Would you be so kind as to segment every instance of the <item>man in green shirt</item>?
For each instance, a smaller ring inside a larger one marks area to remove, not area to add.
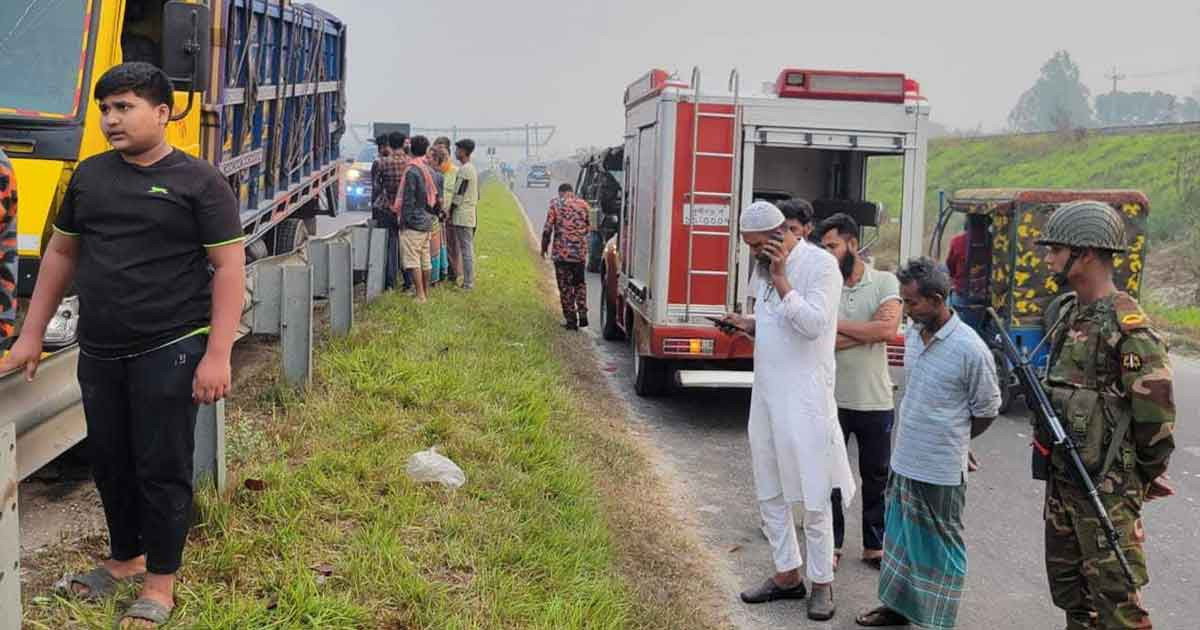
[[[877,270],[859,256],[859,226],[849,215],[837,213],[822,221],[815,232],[821,244],[837,259],[844,281],[840,304],[836,350],[837,372],[835,390],[839,419],[845,438],[855,435],[858,443],[863,505],[862,531],[863,541],[863,561],[878,570],[882,558],[884,518],[884,493],[888,476],[894,415],[893,388],[888,369],[885,343],[897,333],[902,308],[897,277],[888,272]],[[845,536],[844,516],[836,489],[833,502],[835,558],[840,558]]]
[[[461,139],[455,145],[456,158],[461,164],[457,175],[456,188],[451,207],[450,229],[453,233],[452,241],[454,248],[450,253],[453,274],[462,279],[462,288],[468,290],[474,287],[475,274],[474,265],[474,239],[477,222],[476,211],[479,198],[479,182],[477,169],[471,161],[471,156],[475,148],[475,142],[470,139]]]

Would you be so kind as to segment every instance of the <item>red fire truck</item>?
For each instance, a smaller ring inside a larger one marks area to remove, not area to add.
[[[731,312],[750,312],[748,288],[751,265],[737,228],[740,209],[757,199],[776,200],[797,196],[812,201],[818,219],[834,212],[850,212],[864,225],[879,225],[882,207],[866,199],[867,172],[873,157],[896,156],[903,160],[903,194],[900,212],[900,255],[902,260],[921,252],[928,118],[929,110],[916,82],[902,74],[794,69],[784,69],[770,90],[755,96],[740,95],[737,71],[731,72],[727,91],[720,95],[702,93],[700,69],[694,69],[689,82],[680,81],[661,70],[653,70],[628,86],[623,97],[626,109],[624,191],[620,230],[605,248],[601,320],[605,339],[629,338],[633,343],[635,392],[644,396],[660,394],[673,382],[684,387],[749,387],[753,381],[751,340],[721,335],[708,318]]]

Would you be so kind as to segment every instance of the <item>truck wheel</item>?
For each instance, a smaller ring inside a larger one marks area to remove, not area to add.
[[[272,255],[287,254],[298,250],[308,238],[308,233],[304,219],[289,218],[284,220],[274,228],[273,248]]]
[[[666,389],[669,367],[665,361],[651,357],[641,355],[638,350],[638,345],[635,340],[633,349],[634,369],[634,390],[637,395],[643,397],[655,397],[661,395]],[[635,336],[639,334],[635,329]]]
[[[610,301],[607,286],[602,271],[601,278],[601,296],[600,294],[601,307],[600,311],[602,338],[609,341],[619,341],[625,338],[625,334],[616,323],[617,309],[615,301]]]

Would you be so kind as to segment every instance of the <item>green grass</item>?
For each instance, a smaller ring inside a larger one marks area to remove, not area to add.
[[[1200,338],[1200,307],[1193,306],[1171,307],[1151,302],[1144,306],[1156,326],[1160,327],[1175,335],[1177,339],[1181,338],[1195,345]]]
[[[305,396],[273,384],[234,400],[229,416],[252,426],[229,431],[242,466],[232,476],[238,482],[224,497],[210,491],[200,495],[201,516],[187,547],[173,628],[600,628],[696,626],[674,615],[696,605],[684,598],[657,611],[645,603],[620,568],[635,559],[620,556],[611,500],[599,490],[597,459],[639,476],[645,464],[618,442],[596,439],[569,384],[569,370],[556,351],[564,337],[542,291],[543,273],[526,247],[525,226],[508,191],[494,185],[486,187],[481,208],[479,289],[471,293],[438,289],[424,308],[402,295],[390,294],[363,309],[349,338],[329,340],[317,353],[314,385]],[[90,606],[42,597],[25,603],[29,628],[110,627],[116,604]],[[456,491],[412,483],[405,474],[406,461],[412,453],[436,445],[467,472],[467,485]],[[242,478],[262,479],[267,488],[255,493],[242,485]],[[94,561],[81,552],[73,558],[76,569]],[[333,570],[324,580],[314,568],[324,564]]]
[[[925,207],[928,225],[937,213],[937,189],[944,189],[949,196],[959,189],[981,187],[1039,187],[1088,189],[1107,188],[1130,188],[1142,190],[1151,200],[1150,230],[1152,239],[1169,240],[1190,225],[1188,214],[1196,211],[1182,200],[1175,184],[1179,159],[1195,161],[1200,155],[1200,133],[1164,133],[1121,136],[1089,136],[1079,141],[1055,135],[976,139],[938,139],[930,143]],[[872,158],[868,183],[868,199],[884,202],[895,220],[901,207],[901,163],[899,158]]]

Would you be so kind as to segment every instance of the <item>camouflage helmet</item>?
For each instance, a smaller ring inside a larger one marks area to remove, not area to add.
[[[1115,252],[1126,252],[1124,221],[1109,205],[1098,201],[1084,200],[1064,204],[1055,211],[1049,219],[1036,242],[1039,245],[1057,245],[1069,247],[1090,248]]]

